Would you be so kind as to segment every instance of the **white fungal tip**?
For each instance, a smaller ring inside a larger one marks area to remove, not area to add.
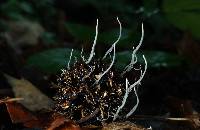
[[[87,61],[86,60],[86,64],[90,63],[90,62],[95,54],[95,52],[94,52],[97,40],[98,34],[98,20],[97,18],[96,28],[96,32],[95,37],[91,51],[90,55]]]

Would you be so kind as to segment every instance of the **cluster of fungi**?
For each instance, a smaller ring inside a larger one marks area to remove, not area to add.
[[[119,72],[114,68],[115,54],[115,49],[116,45],[120,39],[122,30],[120,21],[117,19],[120,26],[120,33],[118,38],[111,47],[106,53],[104,57],[100,59],[94,59],[94,49],[96,44],[98,32],[98,20],[97,18],[96,33],[95,38],[91,52],[89,58],[86,60],[83,55],[81,60],[77,61],[71,66],[69,60],[68,67],[64,68],[59,76],[55,85],[56,91],[57,91],[54,100],[56,101],[55,110],[56,111],[64,115],[68,118],[73,120],[80,124],[100,124],[105,121],[106,122],[110,122],[115,120],[119,118],[119,114],[122,109],[125,105],[128,96],[131,91],[134,90],[137,100],[136,104],[133,107],[124,117],[128,117],[134,112],[138,105],[139,101],[136,90],[136,86],[138,86],[143,78],[147,68],[147,63],[145,57],[143,56],[145,63],[145,67],[144,71],[140,69],[141,74],[137,81],[130,85],[128,79],[123,75],[128,72],[135,67],[133,66],[137,61],[136,53],[142,43],[144,34],[142,25],[142,36],[140,42],[136,48],[133,48],[132,58],[130,64],[128,64],[123,72]],[[113,52],[112,60],[110,64],[104,61],[109,53]],[[73,49],[70,56],[70,61],[73,51]]]

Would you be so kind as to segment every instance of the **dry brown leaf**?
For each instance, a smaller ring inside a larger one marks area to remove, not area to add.
[[[36,127],[40,126],[40,122],[37,117],[22,105],[21,104],[16,102],[17,101],[22,100],[19,98],[4,98],[6,99],[1,99],[0,101],[0,105],[1,105],[5,104],[6,106],[7,111],[11,121],[12,121],[13,124],[20,123],[27,127]]]
[[[104,124],[102,130],[147,130],[147,129],[140,126],[133,124],[135,123],[127,122],[115,122],[108,124]]]
[[[62,118],[58,118],[54,120],[49,127],[44,130],[81,130],[81,128],[76,124],[71,121],[67,120],[69,121],[63,120]]]
[[[188,117],[186,116],[191,115],[193,114],[193,110],[191,101],[189,100],[180,99],[175,97],[168,97],[167,99],[167,103],[168,109],[170,113],[170,116],[173,117]]]
[[[12,89],[15,95],[15,97],[19,97],[25,99],[21,101],[18,101],[25,106],[27,108],[32,111],[35,111],[40,110],[44,108],[46,109],[50,109],[53,103],[53,101],[45,95],[37,88],[31,83],[25,79],[17,79],[8,75],[5,75],[9,83],[12,87]]]
[[[80,130],[79,124],[78,126],[75,122],[74,122],[71,120],[67,119],[62,115],[61,114],[50,111],[48,112],[38,113],[38,116],[37,116],[40,121],[40,128],[44,129],[45,130]]]
[[[48,111],[40,112],[36,114],[33,113],[27,109],[22,105],[20,103],[14,102],[22,99],[14,98],[6,98],[0,100],[0,105],[6,104],[7,111],[13,124],[20,123],[24,126],[28,128],[40,128],[46,130],[80,130],[80,127],[75,123],[70,120],[67,120],[64,116],[57,113],[55,113],[52,111]]]
[[[171,117],[176,117],[174,118],[168,118],[168,122],[170,125],[177,126],[178,129],[181,124],[182,127],[184,126],[184,129],[190,129],[195,130],[200,129],[200,115],[193,110],[192,104],[190,100],[181,99],[174,97],[168,97],[167,101],[168,107],[170,114]]]
[[[8,24],[9,30],[9,31],[5,33],[7,39],[10,44],[15,47],[17,46],[28,45],[36,45],[40,36],[44,31],[44,29],[39,23],[27,20],[22,20],[18,21],[6,21],[7,26]]]
[[[5,103],[9,114],[11,119],[13,123],[23,123],[35,120],[35,121],[37,120],[36,115],[35,117],[32,113],[31,115],[31,112],[24,108],[21,104],[14,102],[8,102],[6,103]]]

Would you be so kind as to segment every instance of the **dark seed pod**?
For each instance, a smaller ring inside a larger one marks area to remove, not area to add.
[[[117,17],[117,20],[120,26],[120,32],[118,38],[106,53],[102,59],[105,59],[107,55],[113,52],[113,54],[111,63],[107,64],[101,60],[94,60],[94,50],[96,43],[98,32],[98,20],[97,18],[96,33],[95,38],[89,58],[85,60],[81,53],[82,61],[76,61],[73,66],[69,66],[69,65],[73,51],[72,49],[69,62],[67,68],[62,70],[62,73],[58,76],[57,83],[55,86],[57,92],[54,98],[56,102],[55,111],[60,113],[82,125],[89,124],[94,124],[96,125],[105,122],[115,121],[119,117],[119,113],[121,112],[123,116],[127,118],[133,114],[137,107],[139,103],[139,99],[137,93],[136,86],[140,84],[140,83],[143,78],[147,68],[147,64],[144,54],[143,58],[145,62],[144,72],[140,69],[134,69],[140,71],[140,75],[138,79],[132,84],[129,83],[128,79],[120,76],[132,70],[133,66],[137,62],[137,58],[136,53],[142,43],[144,35],[143,24],[142,25],[142,34],[140,42],[136,48],[133,48],[132,58],[130,64],[127,65],[122,73],[117,72],[114,67],[115,55],[115,47],[121,36],[121,32],[122,28],[120,22]],[[126,104],[131,105],[125,102],[128,100],[129,95],[133,90],[136,97],[136,103],[132,108],[128,110],[124,110]],[[121,111],[123,108],[123,113]]]
[[[59,77],[58,75],[57,83],[56,88],[57,86],[57,93],[54,98],[57,103],[56,104],[55,110],[60,113],[64,114],[66,117],[76,121],[81,124],[87,122],[91,121],[96,124],[101,123],[101,121],[108,121],[106,122],[112,121],[113,117],[116,112],[118,107],[122,104],[123,96],[125,92],[125,80],[120,75],[113,67],[97,82],[100,76],[109,66],[99,60],[94,60],[87,64],[81,60],[77,62],[72,66],[68,69],[63,69]]]

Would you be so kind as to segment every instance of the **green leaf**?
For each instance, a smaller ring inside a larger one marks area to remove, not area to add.
[[[165,12],[167,17],[170,22],[179,28],[183,30],[188,30],[195,36],[199,38],[200,38],[200,28],[199,24],[200,18],[200,1],[198,0],[175,0],[177,1],[171,0],[165,0],[163,4],[164,12]]]
[[[7,12],[7,15],[10,19],[18,21],[16,20],[24,20],[25,18],[21,13],[15,12]]]
[[[47,44],[52,44],[56,43],[56,35],[54,33],[50,32],[44,32],[41,36],[42,40]]]
[[[82,41],[86,41],[91,42],[92,45],[95,35],[95,27],[91,27],[79,24],[71,23],[67,23],[66,26],[69,33],[77,40]],[[119,33],[119,28],[115,29],[113,29],[109,31],[103,32],[98,32],[98,36],[97,41],[99,43],[103,43],[107,45],[111,45],[117,40]],[[132,47],[133,40],[131,43],[129,41],[134,37],[129,35],[130,34],[131,34],[129,29],[123,29],[122,32],[121,38],[118,44],[118,47],[126,46],[128,44],[131,44]]]
[[[143,58],[142,55],[144,55],[147,61],[148,65],[148,67],[175,67],[181,65],[181,64],[183,61],[183,59],[177,55],[169,53],[158,51],[145,51],[141,53],[137,53],[138,61],[140,64],[144,64],[145,63]],[[122,52],[116,53],[117,65],[117,67],[122,68],[123,68],[130,63],[132,54],[132,51],[126,51]]]
[[[110,46],[118,39],[119,33],[119,28],[117,29],[112,29],[112,30],[100,33],[98,37],[98,41],[101,43],[103,43],[107,45],[111,45]],[[126,43],[127,40],[128,42],[130,30],[126,29],[124,29],[123,28],[122,33],[119,43],[116,45],[119,47],[124,46],[129,43]]]
[[[33,55],[28,58],[27,63],[28,66],[32,66],[37,68],[45,72],[50,73],[55,73],[57,72],[64,67],[67,67],[68,62],[70,57],[71,49],[67,48],[55,48],[57,49],[52,49],[48,50],[38,53],[37,53]],[[80,52],[74,49],[72,58],[71,63],[73,63],[75,59],[74,57],[80,58]]]
[[[21,9],[22,10],[27,13],[32,14],[34,12],[32,7],[29,3],[24,1],[25,2],[21,2],[19,5]]]
[[[92,39],[95,35],[95,28],[96,27],[92,28],[91,27],[79,24],[71,23],[66,23],[66,27],[68,31],[75,39],[83,41],[91,41]]]
[[[20,20],[24,19],[24,16],[22,15],[22,11],[24,11],[28,13],[30,13],[31,9],[31,7],[28,3],[24,2],[19,3],[17,0],[8,0],[8,1],[4,3],[1,5],[0,6],[0,11],[4,13],[4,15],[8,16],[10,19],[15,20]]]
[[[158,8],[157,4],[158,6],[158,0],[144,0],[143,3],[145,11],[149,11],[150,12],[156,9],[157,8]]]

